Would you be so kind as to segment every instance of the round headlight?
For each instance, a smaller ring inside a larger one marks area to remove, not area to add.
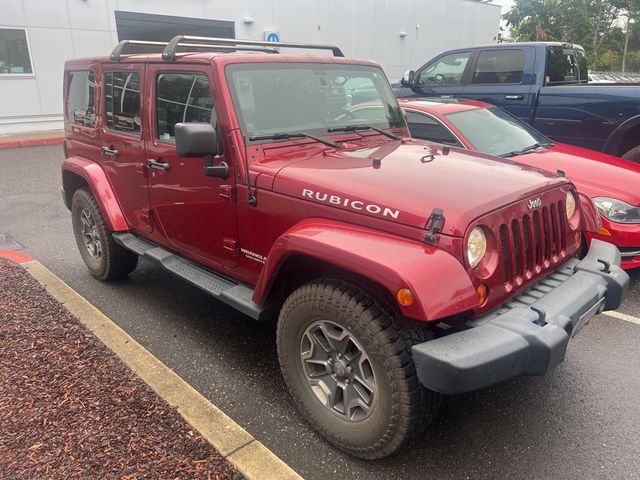
[[[572,192],[570,190],[566,195],[566,213],[567,219],[571,219],[573,216],[576,210],[576,201],[574,196]]]
[[[487,250],[487,240],[484,232],[481,227],[474,227],[468,236],[466,252],[468,262],[472,268],[476,267],[485,255]]]

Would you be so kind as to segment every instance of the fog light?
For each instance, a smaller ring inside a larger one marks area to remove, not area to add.
[[[476,291],[480,306],[482,306],[486,303],[488,295],[488,288],[485,284],[481,284],[477,289]]]
[[[396,299],[398,303],[402,306],[411,306],[414,302],[414,298],[413,294],[411,290],[407,288],[400,288],[396,293]]]

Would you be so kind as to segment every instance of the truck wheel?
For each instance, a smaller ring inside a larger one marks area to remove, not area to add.
[[[74,194],[72,200],[72,224],[77,244],[82,257],[91,274],[101,280],[113,280],[125,277],[137,267],[138,256],[115,243],[106,226],[98,204],[93,195],[86,189],[77,189]]]
[[[640,163],[640,146],[636,146],[622,155],[622,158],[632,161],[636,163]]]
[[[291,294],[284,304],[279,317],[277,332],[278,355],[282,372],[293,399],[304,416],[315,429],[331,443],[352,455],[368,459],[382,458],[395,452],[409,441],[434,415],[440,403],[441,396],[422,387],[418,380],[411,354],[412,343],[426,340],[427,334],[417,323],[399,317],[381,300],[363,288],[339,279],[324,279],[304,285]]]

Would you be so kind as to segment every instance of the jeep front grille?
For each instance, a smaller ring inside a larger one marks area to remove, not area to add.
[[[562,201],[558,201],[523,216],[504,223],[499,226],[499,244],[504,282],[508,289],[521,285],[526,280],[546,270],[551,269],[560,261],[567,246],[565,209]]]

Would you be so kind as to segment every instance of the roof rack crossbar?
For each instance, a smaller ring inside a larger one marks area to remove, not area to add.
[[[298,43],[272,42],[234,39],[183,35],[177,35],[167,45],[162,53],[162,57],[165,62],[173,62],[176,58],[176,51],[183,41],[192,42],[206,42],[211,45],[233,45],[237,47],[248,46],[260,47],[309,49],[326,50],[330,50],[334,56],[345,57],[339,47],[330,45],[318,45]]]
[[[181,49],[185,48],[204,49],[211,51],[249,51],[273,54],[279,54],[278,50],[272,47],[271,48],[265,47],[241,46],[221,45],[189,43],[183,43],[177,47]],[[129,40],[123,40],[116,45],[109,58],[114,62],[120,61],[126,47],[131,45],[136,46],[147,46],[158,47],[158,53],[168,45],[168,42],[149,41]]]

